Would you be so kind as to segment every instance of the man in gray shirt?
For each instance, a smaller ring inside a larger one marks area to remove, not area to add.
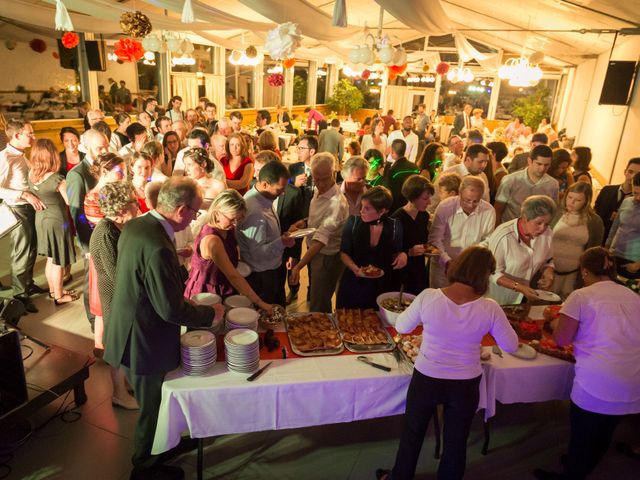
[[[344,137],[339,133],[340,123],[338,119],[333,119],[329,128],[322,131],[319,136],[319,152],[327,152],[335,156],[339,164],[341,163],[344,153]]]
[[[522,203],[531,195],[546,195],[557,203],[559,195],[559,184],[555,179],[546,173],[550,165],[552,157],[552,149],[546,145],[538,145],[531,150],[527,168],[504,176],[501,182],[495,199],[496,221],[496,226],[520,216]]]
[[[285,306],[285,296],[284,283],[286,272],[285,267],[282,261],[284,248],[294,246],[295,240],[286,233],[281,235],[279,219],[273,207],[274,200],[283,194],[289,179],[289,172],[285,165],[277,161],[271,161],[261,168],[257,182],[254,187],[245,194],[247,210],[246,216],[237,228],[237,238],[240,250],[240,257],[251,267],[252,272],[246,279],[256,293],[267,303]]]

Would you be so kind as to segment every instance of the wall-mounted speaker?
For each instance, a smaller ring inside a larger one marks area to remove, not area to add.
[[[637,70],[637,63],[634,61],[610,61],[608,67],[605,78],[599,102],[602,105],[628,105],[630,102]]]
[[[89,40],[85,41],[85,45],[89,70],[94,71],[106,71],[106,56],[104,44],[102,41]]]
[[[59,39],[57,40],[60,66],[65,69],[71,69],[76,70],[78,67],[78,47],[73,48],[69,49],[63,46],[62,41]]]

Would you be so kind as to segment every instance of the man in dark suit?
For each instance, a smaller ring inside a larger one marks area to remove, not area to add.
[[[463,112],[457,115],[456,115],[451,133],[451,135],[459,135],[466,138],[467,131],[471,129],[471,114],[473,107],[469,104],[465,104],[464,107]]]
[[[624,199],[632,195],[632,180],[635,174],[640,172],[640,157],[636,157],[629,160],[624,172],[625,180],[622,184],[604,186],[596,199],[594,208],[596,212],[601,218],[604,224],[604,229],[603,246],[607,239],[610,230],[619,208]]]
[[[304,135],[300,140],[297,147],[298,162],[289,166],[291,176],[289,183],[302,190],[304,205],[303,217],[308,216],[309,205],[313,196],[313,179],[311,173],[311,157],[318,152],[319,146],[317,137],[309,135]]]
[[[406,149],[406,142],[401,139],[395,139],[391,145],[391,155],[393,162],[391,165],[387,164],[383,176],[382,184],[391,191],[393,198],[393,203],[389,212],[392,214],[399,208],[405,205],[408,201],[401,195],[402,186],[404,182],[409,176],[421,173],[416,165],[404,157]]]
[[[83,286],[85,311],[93,332],[95,316],[90,312],[89,301],[89,262],[87,256],[89,252],[89,244],[92,231],[92,227],[85,216],[84,207],[84,200],[87,193],[96,186],[97,179],[91,171],[94,161],[102,154],[108,152],[109,141],[103,134],[91,128],[84,133],[84,139],[87,150],[85,158],[77,165],[68,172],[66,179],[66,186],[70,212],[76,231],[76,235],[82,251],[84,266],[84,279]]]
[[[132,386],[140,408],[134,439],[133,470],[129,479],[183,479],[184,473],[180,468],[161,465],[159,457],[151,455],[161,398],[161,389],[165,374],[179,366],[180,358],[180,324],[192,327],[209,327],[216,316],[222,317],[223,307],[197,306],[183,297],[184,287],[180,275],[180,267],[175,248],[175,232],[184,230],[196,217],[202,203],[202,194],[197,184],[189,178],[173,177],[166,181],[159,192],[156,209],[127,223],[123,230],[118,243],[118,258],[111,320],[105,331],[105,349],[104,360],[114,367],[122,366]]]

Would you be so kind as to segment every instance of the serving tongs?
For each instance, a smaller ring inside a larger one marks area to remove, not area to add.
[[[401,337],[397,335],[393,337],[395,344],[394,350],[392,351],[393,355],[397,362],[399,368],[402,372],[407,373],[411,373],[412,369],[411,363],[401,351],[400,349]]]

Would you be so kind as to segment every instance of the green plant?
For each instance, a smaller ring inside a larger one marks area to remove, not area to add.
[[[543,117],[548,116],[550,112],[549,103],[550,91],[546,88],[539,88],[530,95],[514,100],[511,114],[515,117],[522,117],[525,124],[530,127],[535,131],[538,127]]]
[[[303,105],[307,104],[307,81],[303,78],[299,76],[294,76],[293,89],[293,105]]]
[[[327,100],[327,104],[330,109],[336,111],[341,115],[351,114],[362,107],[364,100],[362,92],[347,79],[342,79],[334,85],[332,96]]]

